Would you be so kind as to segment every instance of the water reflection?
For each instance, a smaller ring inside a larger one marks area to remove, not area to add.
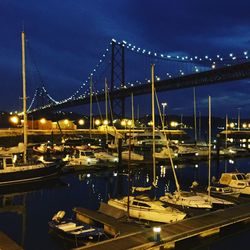
[[[63,243],[61,244],[48,234],[48,222],[55,213],[60,210],[64,210],[68,214],[72,213],[72,208],[77,207],[82,207],[95,210],[98,209],[100,201],[107,202],[110,197],[117,197],[127,195],[128,191],[128,173],[126,169],[119,171],[111,169],[95,172],[85,172],[62,176],[60,180],[51,180],[35,185],[34,184],[21,187],[14,187],[0,190],[1,196],[0,230],[6,233],[18,243],[24,245],[24,249],[28,250],[39,249],[68,249]],[[175,170],[182,190],[188,190],[193,181],[197,181],[201,187],[206,187],[208,180],[208,167],[207,162],[200,162],[192,164],[178,164]],[[156,196],[160,197],[166,192],[173,192],[176,188],[172,171],[170,165],[158,165],[156,171],[157,187]],[[212,162],[211,175],[218,179],[221,173],[225,171],[233,171],[236,169],[243,172],[249,172],[250,159],[239,158],[241,159],[234,159],[234,165],[227,160],[218,162]],[[131,186],[148,187],[152,182],[152,166],[134,167],[131,171],[130,175],[131,181]],[[22,213],[11,213],[11,209],[8,205],[14,205],[23,206]],[[20,214],[25,214],[23,220]],[[36,244],[39,243],[39,248]]]

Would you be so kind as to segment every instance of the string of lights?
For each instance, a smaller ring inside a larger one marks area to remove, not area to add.
[[[182,63],[190,64],[189,69],[190,67],[191,72],[197,73],[208,70],[215,69],[222,65],[227,66],[244,61],[246,61],[250,58],[247,50],[239,53],[230,53],[227,55],[216,54],[216,55],[212,57],[207,55],[203,56],[199,56],[177,55],[173,52],[165,53],[160,53],[155,50],[144,49],[144,48],[134,45],[124,40],[120,42],[113,38],[109,44],[110,45],[114,43],[121,46],[134,53],[159,60],[162,60],[170,62],[181,63],[179,66],[179,69],[175,68],[175,73],[171,72],[164,73],[166,78],[172,78],[189,74],[191,74],[186,69],[181,68]],[[67,98],[60,101],[57,101],[49,95],[47,90],[43,86],[43,89],[50,100],[55,104],[61,104],[73,100],[78,99],[82,99],[90,95],[90,91],[88,83],[91,77],[93,77],[97,74],[98,70],[105,60],[110,50],[108,47],[102,55],[95,66],[89,74],[87,78],[73,94]],[[128,82],[123,88],[132,87],[137,84],[150,83],[150,79],[145,78],[143,82],[138,80],[132,83]],[[92,94],[97,94],[104,91],[103,87],[101,90],[97,90]],[[161,79],[158,75],[155,80],[160,81]],[[122,87],[116,86],[113,88],[118,90]],[[32,105],[34,102],[32,99]]]

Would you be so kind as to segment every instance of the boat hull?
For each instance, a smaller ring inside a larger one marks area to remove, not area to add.
[[[170,223],[185,219],[186,214],[169,207],[164,210],[150,209],[146,207],[141,207],[130,205],[129,208],[129,216],[137,219],[165,223]],[[122,210],[127,211],[127,203],[124,202],[124,200],[112,199],[108,200],[108,204],[112,206]]]
[[[62,166],[59,164],[55,163],[51,163],[47,165],[43,164],[39,167],[27,169],[27,167],[14,167],[18,170],[14,171],[6,172],[0,172],[0,186],[10,185],[15,184],[19,184],[36,181],[53,176],[58,175],[59,172]]]

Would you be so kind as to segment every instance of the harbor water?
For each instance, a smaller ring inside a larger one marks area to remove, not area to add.
[[[128,194],[128,172],[126,166],[119,174],[116,168],[106,168],[95,170],[87,170],[62,175],[58,178],[39,183],[21,186],[17,187],[1,188],[1,198],[0,229],[19,244],[23,246],[25,250],[50,250],[68,249],[73,246],[49,232],[48,223],[56,212],[63,209],[69,217],[73,216],[72,211],[73,207],[83,207],[88,209],[97,210],[99,206],[100,202],[107,202],[110,197],[116,197]],[[245,246],[249,245],[248,239],[250,235],[250,230],[249,226],[243,229],[237,228],[232,232],[228,232],[227,234],[209,238],[201,242],[190,242],[190,246],[177,246],[181,249],[212,249],[216,250],[223,249],[234,249],[238,246]],[[196,162],[198,163],[175,165],[177,176],[182,190],[188,190],[194,181],[198,182],[200,188],[206,188],[208,181],[208,166],[207,162]],[[228,172],[237,170],[240,172],[250,172],[250,158],[236,158],[238,159],[224,160],[219,163],[214,161],[212,162],[211,175],[218,179],[222,172]],[[157,188],[155,192],[156,197],[160,197],[166,191],[175,191],[174,177],[170,165],[157,165]],[[131,166],[131,186],[148,187],[152,182],[152,166]]]

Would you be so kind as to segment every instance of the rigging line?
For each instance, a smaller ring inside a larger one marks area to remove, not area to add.
[[[109,92],[109,89],[107,89],[108,101],[110,112],[112,122],[112,126],[114,126],[113,121],[114,120],[112,108],[111,104],[111,100]]]
[[[101,111],[99,102],[96,91],[95,92],[95,87],[94,80],[92,84],[94,85],[92,85],[94,90],[94,94],[95,96],[98,109],[99,114],[102,121],[103,121],[103,119]]]
[[[158,109],[161,122],[163,128],[163,132],[166,140],[167,149],[170,162],[172,170],[173,170],[174,177],[177,190],[178,193],[180,193],[180,188],[176,173],[174,167],[173,159],[171,153],[169,145],[169,138],[168,140],[167,135],[164,128],[164,123],[161,113],[160,105],[159,104],[159,100],[157,94],[156,89],[154,89],[155,96],[157,104]]]
[[[43,87],[45,82],[44,80],[39,69],[36,61],[33,55],[33,50],[31,48],[29,43],[27,43],[27,47],[29,52],[30,58],[34,66],[36,71],[37,71],[38,75],[38,77],[39,77]]]

